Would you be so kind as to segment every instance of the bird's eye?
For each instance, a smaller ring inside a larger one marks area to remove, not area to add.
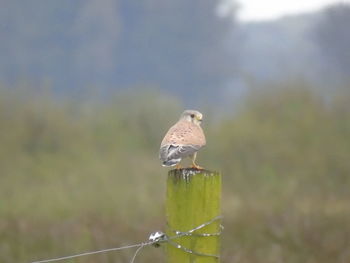
[[[193,118],[196,116],[193,114],[190,115],[192,119]]]

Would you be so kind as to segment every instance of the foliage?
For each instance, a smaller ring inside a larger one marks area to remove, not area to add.
[[[139,93],[119,94],[102,103],[86,101],[79,103],[55,99],[48,93],[15,92],[2,89],[0,93],[0,262],[28,262],[32,260],[67,255],[73,253],[134,243],[145,240],[150,232],[164,228],[164,210],[166,169],[160,167],[157,150],[162,136],[166,130],[177,118],[182,109],[181,103],[171,96],[154,91]],[[350,166],[348,159],[350,152],[350,119],[349,94],[340,94],[331,101],[325,101],[319,97],[306,85],[291,83],[289,89],[254,90],[239,111],[228,115],[222,120],[207,120],[203,123],[209,145],[198,154],[199,165],[223,171],[223,211],[225,218],[225,230],[223,236],[223,262],[345,262],[349,261],[350,231]],[[82,258],[76,262],[126,262],[130,257],[131,251]],[[148,248],[138,257],[138,262],[160,262],[164,260],[161,249]]]
[[[323,11],[322,17],[315,27],[314,38],[315,41],[320,48],[322,54],[326,59],[327,65],[335,66],[337,71],[342,74],[348,78],[349,74],[350,60],[350,37],[348,33],[348,26],[350,22],[350,5],[346,3],[339,3],[330,6]]]

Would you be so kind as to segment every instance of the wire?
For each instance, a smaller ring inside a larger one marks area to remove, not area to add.
[[[136,257],[143,247],[147,246],[155,244],[155,245],[159,245],[159,243],[167,242],[171,245],[188,253],[194,254],[200,256],[213,257],[218,258],[218,255],[207,254],[194,251],[180,245],[171,240],[179,238],[183,236],[189,236],[189,235],[206,237],[220,235],[223,228],[220,224],[220,231],[216,233],[210,234],[194,234],[193,232],[213,223],[214,222],[222,218],[222,216],[218,216],[188,231],[184,232],[178,231],[174,231],[176,235],[169,237],[161,232],[159,237],[155,239],[150,239],[151,241],[139,243],[138,244],[128,245],[120,247],[112,248],[89,252],[82,253],[73,255],[56,258],[44,260],[34,261],[30,263],[45,263],[58,261],[70,259],[79,257],[84,256],[121,250],[133,248],[137,247],[135,252],[130,263],[134,263]]]
[[[145,245],[143,243],[135,252],[133,257],[131,261],[130,262],[130,263],[134,263],[134,261],[138,253]]]
[[[36,261],[30,263],[44,263],[58,261],[70,259],[78,257],[96,254],[109,252],[114,251],[122,250],[137,247],[139,247],[138,250],[142,247],[146,245],[151,245],[149,244],[154,243],[156,242],[147,242],[149,243],[142,243],[131,245],[124,246],[122,247],[112,248],[95,251],[82,253],[73,255],[56,258],[44,260]]]

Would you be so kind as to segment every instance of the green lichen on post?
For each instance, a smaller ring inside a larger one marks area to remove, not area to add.
[[[186,169],[170,170],[167,181],[167,199],[166,203],[167,225],[167,236],[175,236],[173,230],[182,231],[188,231],[222,214],[220,206],[221,200],[221,175],[217,172],[213,172],[206,170]],[[173,241],[193,251],[201,253],[219,255],[220,253],[220,236],[199,237],[197,236],[184,236]],[[213,257],[208,257],[191,254],[183,251],[168,244],[167,253],[168,263],[218,263],[220,259]],[[194,233],[216,233],[220,231],[220,220],[218,220]]]

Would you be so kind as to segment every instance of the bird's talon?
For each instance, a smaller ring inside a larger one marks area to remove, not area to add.
[[[176,170],[182,169],[182,166],[179,164],[178,163],[175,167]]]
[[[198,165],[194,164],[190,167],[193,169],[200,170],[204,170],[204,168]]]

